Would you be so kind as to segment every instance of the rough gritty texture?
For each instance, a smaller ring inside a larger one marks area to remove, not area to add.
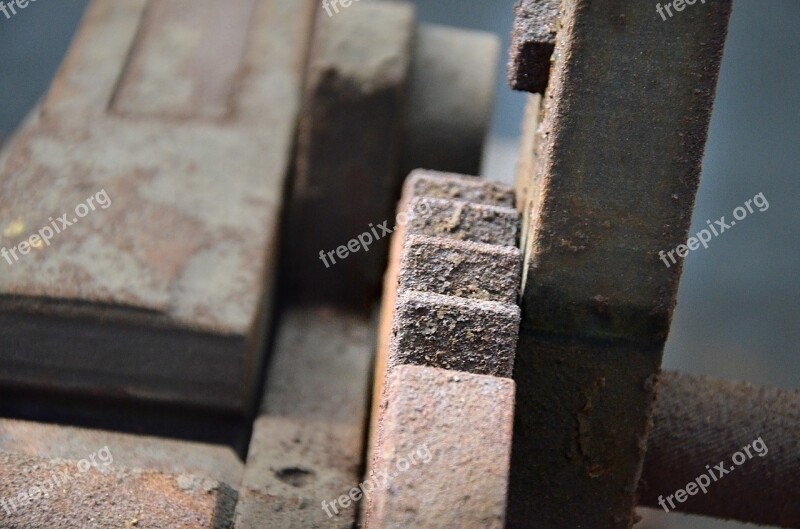
[[[71,221],[73,208],[104,188],[112,203],[107,209],[99,208],[12,266],[4,265],[0,280],[0,314],[4,325],[20,325],[18,334],[0,336],[0,382],[104,394],[241,410],[259,361],[263,331],[259,328],[269,300],[282,197],[300,101],[301,65],[310,26],[313,1],[260,0],[249,16],[218,9],[216,1],[192,2],[192,8],[206,12],[212,3],[216,13],[214,24],[231,23],[245,34],[240,55],[225,61],[209,60],[200,68],[192,61],[174,71],[173,84],[200,86],[206,76],[229,76],[232,62],[236,72],[225,119],[210,121],[190,99],[186,107],[199,113],[179,119],[161,113],[150,118],[128,117],[107,111],[118,90],[122,90],[120,104],[139,106],[119,83],[131,49],[140,38],[175,38],[173,55],[143,43],[131,67],[138,72],[122,79],[140,87],[159,80],[159,68],[174,65],[176,55],[191,57],[206,51],[200,28],[183,24],[183,10],[167,10],[170,18],[160,19],[157,37],[138,30],[147,1],[95,0],[42,107],[27,123],[0,157],[0,244],[11,247],[66,211]],[[116,339],[97,330],[118,323],[127,333]],[[72,350],[48,348],[60,343],[73,344]],[[51,332],[37,321],[60,328]],[[28,361],[42,357],[39,367]],[[137,71],[142,60],[150,66]]]
[[[560,0],[519,0],[515,8],[515,20],[510,51],[510,59],[508,67],[508,77],[510,86],[515,90],[537,93],[544,93],[548,82],[551,56],[554,50],[559,21]]]
[[[227,529],[232,527],[233,510],[238,494],[225,484],[188,475],[170,475],[148,470],[132,470],[112,464],[107,466],[101,463],[83,472],[77,461],[58,459],[50,460],[0,452],[0,498],[7,502],[0,511],[0,527],[7,529],[116,529],[134,527],[138,529]],[[9,498],[20,498],[19,494],[26,491],[34,495],[34,499],[23,504],[19,502],[13,509],[8,502]],[[40,487],[40,491],[32,490],[33,486]]]
[[[312,47],[298,141],[295,178],[287,240],[282,257],[293,299],[359,309],[371,306],[378,289],[389,241],[386,237],[373,241],[367,250],[357,249],[350,255],[343,257],[349,241],[388,220],[388,228],[393,229],[392,202],[400,187],[399,170],[405,100],[410,69],[415,20],[413,5],[406,3],[356,2],[343,13],[330,17],[323,10],[319,11]],[[327,257],[327,266],[318,253],[334,251],[341,247],[343,255]]]
[[[480,301],[423,292],[405,291],[400,293],[396,307],[388,365],[390,370],[401,364],[415,364],[480,374],[508,377],[512,376],[519,326],[519,307],[515,304],[505,304],[488,301]]]
[[[681,373],[663,373],[660,380],[654,414],[654,427],[650,437],[643,474],[640,483],[641,503],[659,510],[658,497],[673,494],[678,489],[683,489],[705,471],[707,465],[714,466],[724,461],[726,470],[732,466],[732,455],[760,438],[768,450],[762,458],[751,448],[754,457],[737,466],[734,471],[708,486],[708,493],[689,496],[685,503],[674,502],[679,511],[770,526],[793,528],[800,527],[800,417],[800,390],[790,391]]]
[[[115,464],[125,467],[153,470],[169,474],[189,474],[223,482],[235,488],[240,483],[244,466],[233,451],[228,447],[95,430],[6,419],[0,419],[0,451],[53,459],[82,459],[106,446],[113,455]]]
[[[434,293],[478,300],[516,304],[521,272],[521,255],[517,248],[414,235],[407,237],[400,268],[398,290],[412,290]]]
[[[427,215],[417,215],[411,218],[406,228],[407,233],[450,238],[468,241],[516,247],[519,234],[519,215],[515,209],[471,203],[458,200],[449,200],[421,197],[412,200],[408,206],[418,211],[429,211]]]
[[[261,415],[255,424],[237,514],[236,529],[260,529],[267,527],[294,529],[333,528],[349,529],[355,521],[359,506],[354,506],[329,517],[322,508],[322,501],[331,501],[347,493],[360,482],[368,404],[370,366],[375,344],[374,323],[365,318],[325,307],[305,308],[292,307],[283,314],[263,399]]]
[[[384,472],[391,476],[386,487],[378,487],[368,500],[369,505],[365,527],[369,529],[434,529],[451,528],[474,529],[501,529],[503,525],[511,442],[514,401],[514,383],[507,379],[462,373],[427,367],[400,366],[389,375],[374,467],[370,477],[374,480]],[[429,451],[429,458],[419,460],[405,471],[401,458],[407,461],[412,454],[425,453]]]
[[[425,196],[443,199],[459,199],[482,204],[508,208],[513,207],[514,199],[513,190],[505,185],[486,181],[476,177],[425,170],[414,170],[406,180],[403,186],[403,192],[398,207],[398,212],[406,211],[414,199]],[[398,292],[398,278],[402,253],[408,230],[402,225],[392,236],[389,264],[385,273],[378,336],[373,394],[372,416],[369,449],[373,450],[381,396],[383,390]],[[421,204],[417,203],[417,212]]]
[[[530,176],[529,206],[534,214],[527,229],[521,330],[515,373],[518,395],[508,517],[510,528],[528,528],[531,520],[551,528],[627,529],[633,522],[636,486],[641,472],[655,383],[675,301],[681,265],[666,268],[657,254],[686,242],[730,10],[730,1],[706,2],[663,22],[652,6],[643,2],[566,0],[561,3],[560,24],[536,142],[539,172]]]
[[[443,172],[427,170],[415,170],[409,174],[404,185],[404,200],[409,201],[415,197],[423,197],[458,200],[485,205],[508,207],[514,207],[515,201],[514,191],[506,185],[494,182],[487,181],[479,177]]]
[[[348,509],[339,508],[339,515],[330,508],[330,518],[322,508],[322,501],[331,502],[359,485],[363,442],[363,422],[271,416],[262,416],[255,423],[254,434],[236,516],[236,529],[260,529],[267,528],[296,529],[351,529],[359,507],[351,505]],[[366,399],[361,399],[362,409],[366,407]]]
[[[499,54],[499,39],[493,34],[434,25],[421,24],[417,31],[414,48],[408,98],[406,105],[404,142],[401,169],[403,175],[419,167],[469,174],[479,174],[484,142],[494,103],[495,79]]]

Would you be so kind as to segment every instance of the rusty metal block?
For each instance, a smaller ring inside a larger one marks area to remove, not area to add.
[[[88,527],[95,529],[116,529],[130,527],[145,529],[226,529],[231,527],[237,493],[224,483],[187,475],[171,475],[149,470],[129,469],[95,458],[95,465],[89,460],[44,459],[0,452],[0,522],[0,526],[12,529],[68,529]]]
[[[283,314],[263,399],[261,413],[254,426],[237,514],[236,529],[271,527],[304,529],[311,528],[351,528],[357,517],[357,507],[325,511],[322,502],[335,500],[359,484],[368,404],[370,366],[375,344],[374,324],[365,318],[329,308],[295,308]]]
[[[512,35],[508,73],[509,84],[515,90],[544,94],[547,86],[550,68],[551,56],[554,50],[559,21],[560,0],[519,0],[515,7],[516,18]]]
[[[511,377],[514,365],[514,355],[518,336],[520,312],[517,305],[448,296],[433,293],[408,290],[400,293],[395,311],[393,331],[388,364],[389,371],[403,364],[413,364],[502,377]]]
[[[453,200],[420,197],[410,200],[409,209],[415,211],[423,211],[427,213],[410,216],[406,229],[408,233],[437,237],[445,237],[459,240],[516,247],[519,236],[519,214],[512,208],[485,205]]]
[[[514,208],[515,202],[515,197],[512,189],[502,184],[485,180],[479,177],[443,172],[427,170],[413,170],[405,181],[402,201],[399,210],[404,210],[407,202],[416,197],[424,197],[457,200],[500,207]]]
[[[222,11],[216,1],[162,0],[158,2],[95,0],[41,109],[8,146],[0,163],[0,223],[3,247],[19,245],[52,219],[105,191],[111,204],[79,219],[71,213],[63,217],[70,225],[47,245],[41,243],[15,263],[0,262],[0,385],[181,404],[241,412],[248,406],[260,367],[270,303],[282,197],[300,102],[303,63],[314,1],[249,0]],[[227,37],[215,36],[221,23],[228,27]],[[163,84],[163,68],[170,69],[170,83]],[[229,50],[242,50],[231,58]]]
[[[0,419],[0,451],[34,457],[79,460],[103,447],[107,447],[113,455],[115,464],[125,467],[153,470],[167,474],[187,474],[223,482],[236,489],[241,481],[244,465],[230,448],[221,446],[88,429],[7,419]]]
[[[331,17],[319,12],[312,46],[303,111],[299,130],[295,177],[284,262],[293,299],[361,309],[371,303],[378,288],[388,246],[388,239],[373,240],[372,246],[355,256],[327,267],[320,262],[319,254],[339,248],[363,233],[370,233],[370,224],[378,225],[391,217],[392,203],[400,185],[399,169],[403,127],[404,103],[407,91],[416,21],[413,5],[406,2],[362,2],[351,6],[346,13]]]
[[[514,203],[514,193],[509,187],[475,177],[425,170],[416,170],[410,174],[403,186],[403,192],[398,207],[398,213],[411,209],[424,215],[432,211],[420,208],[421,204],[416,201],[412,207],[412,201],[425,197],[467,201],[471,203],[493,206],[514,217],[515,213],[507,211]],[[388,362],[390,345],[398,293],[399,273],[406,237],[415,233],[407,225],[399,227],[393,234],[388,266],[385,275],[378,335],[373,395],[372,418],[370,430],[370,451],[374,447],[375,431],[378,421],[380,400],[382,395]]]
[[[529,174],[528,196],[519,202],[532,213],[526,227],[521,329],[515,372],[518,394],[509,504],[509,527],[529,527],[530,519],[548,527],[629,528],[632,522],[636,486],[642,468],[657,375],[675,301],[681,266],[665,268],[658,253],[686,241],[730,10],[730,1],[699,4],[664,23],[650,4],[617,0],[601,3],[568,0],[561,3],[560,24],[537,135],[534,171]]]
[[[358,507],[354,506],[324,509],[323,501],[329,503],[348,493],[359,484],[364,431],[363,422],[319,418],[270,416],[265,414],[256,421],[244,479],[236,514],[235,529],[260,529],[270,527],[285,529],[351,529],[355,521]],[[366,399],[361,399],[362,411],[366,405]]]
[[[449,527],[468,529],[503,528],[513,420],[514,383],[509,379],[417,366],[399,366],[389,374],[374,466],[369,478],[375,487],[368,499],[365,527],[369,529],[438,529]]]
[[[521,272],[521,255],[518,248],[415,235],[411,235],[406,238],[404,251],[401,263],[397,287],[399,291],[412,290],[478,300],[515,304],[517,299]]]

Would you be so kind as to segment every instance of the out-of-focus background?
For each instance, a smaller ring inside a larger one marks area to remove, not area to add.
[[[735,0],[704,164],[703,176],[694,217],[693,234],[723,215],[730,219],[734,209],[761,192],[769,202],[769,210],[754,213],[711,242],[709,248],[691,252],[687,258],[664,367],[788,388],[800,387],[800,190],[800,0]],[[43,0],[23,10],[9,21],[0,15],[0,139],[8,137],[46,90],[84,10],[87,0]],[[496,108],[484,165],[484,176],[494,180],[512,182],[525,96],[506,88],[504,66],[498,71]],[[417,0],[422,21],[492,31],[502,38],[504,55],[508,48],[514,0]],[[649,529],[673,528],[698,529],[717,527],[734,529],[745,525],[649,511],[638,527]]]

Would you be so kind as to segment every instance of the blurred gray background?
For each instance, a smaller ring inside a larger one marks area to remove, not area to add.
[[[710,247],[691,252],[687,258],[664,367],[788,388],[800,388],[800,246],[797,241],[800,218],[800,0],[736,0],[717,95],[692,233],[704,228],[706,219],[730,218],[732,210],[758,193],[764,193],[770,206],[766,212],[756,212],[710,243]],[[43,94],[64,53],[87,1],[83,0],[41,0],[10,20],[0,17],[0,141],[8,136]],[[503,55],[498,73],[496,109],[483,172],[489,179],[512,182],[525,95],[512,92],[505,84],[504,65],[515,0],[418,0],[420,15],[424,21],[496,32],[503,41]],[[743,525],[647,511],[639,528],[735,528]]]

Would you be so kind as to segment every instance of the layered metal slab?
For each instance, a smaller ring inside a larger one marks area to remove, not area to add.
[[[17,252],[0,266],[0,385],[13,388],[184,405],[239,412],[246,408],[261,366],[270,307],[282,202],[300,104],[304,57],[311,28],[313,1],[246,0],[227,10],[212,1],[159,0],[122,2],[95,0],[89,7],[73,45],[45,100],[6,148],[0,161],[0,223],[3,247]]]

